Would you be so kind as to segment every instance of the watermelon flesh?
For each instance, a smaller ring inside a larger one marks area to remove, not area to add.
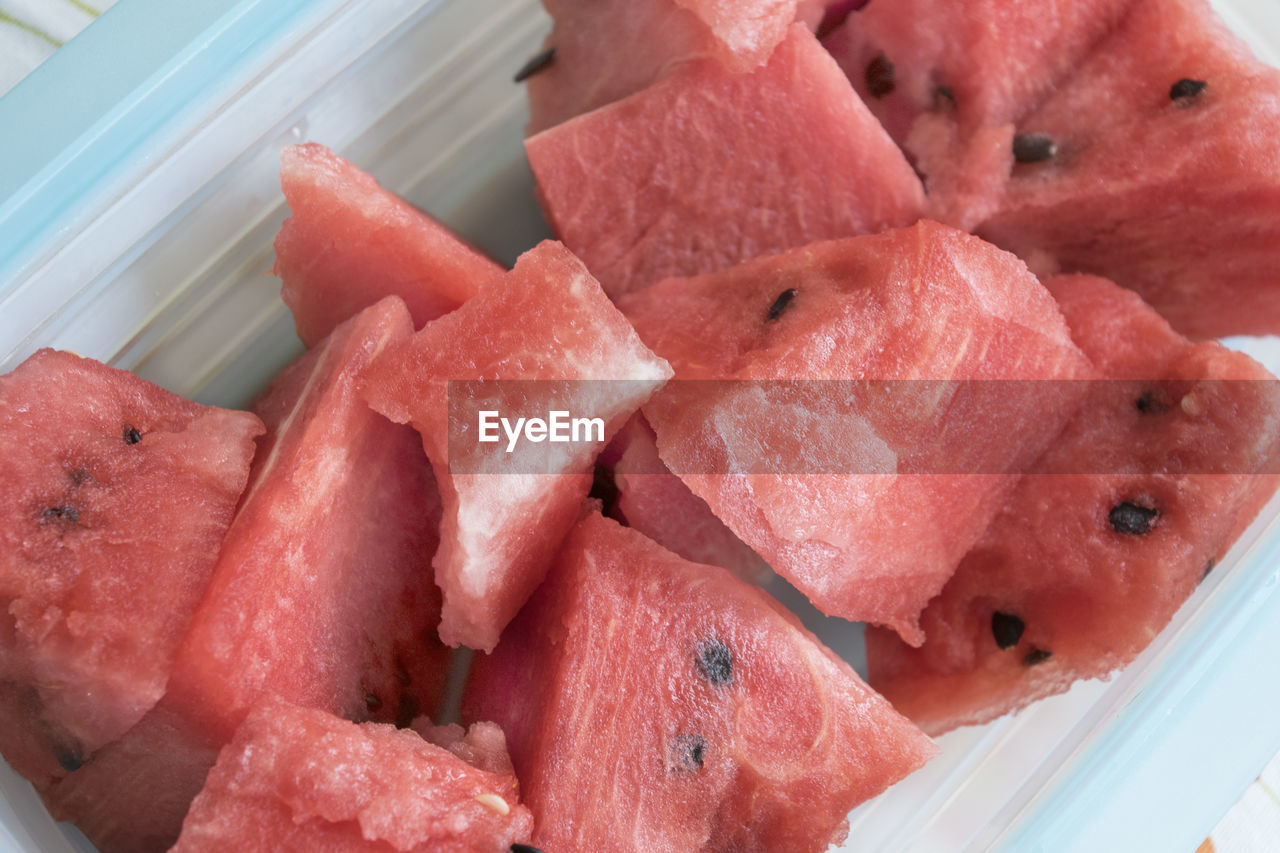
[[[1025,470],[1056,435],[1081,399],[1081,384],[1061,381],[970,382],[966,380],[1068,380],[1087,377],[1091,367],[1071,341],[1055,302],[1016,258],[977,239],[924,221],[912,228],[810,246],[697,278],[667,281],[622,300],[622,307],[646,343],[673,364],[677,379],[644,409],[657,434],[660,457],[732,530],[826,614],[891,626],[912,643],[923,640],[915,619],[995,515],[1014,479],[1003,472]]]
[[[1280,178],[1272,167],[1280,156],[1280,73],[1261,64],[1218,18],[1205,0],[1094,0],[1070,3],[1018,2],[945,3],[934,0],[879,0],[853,16],[824,42],[927,180],[930,216],[973,232],[1024,257],[1041,277],[1063,272],[1096,273],[1136,290],[1180,331],[1195,338],[1280,331],[1280,292],[1273,286],[1280,258]]]
[[[641,414],[637,414],[619,431],[600,458],[612,476],[614,495],[606,514],[648,537],[679,556],[692,562],[721,566],[746,582],[760,584],[766,583],[773,574],[766,563],[713,514],[706,502],[691,491],[661,460],[652,428]]]
[[[642,289],[664,278],[711,272],[754,257],[821,240],[868,233],[916,222],[924,207],[923,189],[909,164],[850,88],[839,68],[804,27],[795,24],[765,66],[750,74],[733,74],[713,61],[688,64],[643,92],[525,140],[547,216],[557,234],[582,259],[612,297]]]
[[[523,795],[535,817],[534,844],[548,853],[584,850],[823,850],[844,838],[848,811],[924,764],[937,750],[768,595],[720,569],[686,562],[638,534],[592,512],[570,534],[547,581],[516,620],[493,655],[476,661],[464,700],[464,712],[477,719],[495,719],[506,732]]]
[[[554,60],[527,79],[531,116],[527,131],[531,135],[645,89],[685,62],[710,58],[732,73],[747,73],[767,62],[775,47],[786,37],[788,26],[799,19],[813,29],[820,20],[824,4],[817,0],[582,0],[542,0],[555,25],[543,48],[554,51]]]
[[[374,179],[320,144],[310,143],[283,148],[281,181],[292,215],[284,223],[275,241],[276,259],[274,272],[283,282],[282,297],[293,313],[298,336],[307,347],[316,345],[345,320],[390,294],[404,299],[416,328],[462,304],[486,281],[500,278],[505,270],[468,245],[432,217],[379,186]]]
[[[1039,256],[1039,270],[1101,274],[1137,291],[1179,331],[1192,337],[1280,333],[1280,172],[1280,72],[1262,65],[1201,0],[1138,0],[1112,34],[1072,73],[1071,82],[1019,123],[1019,131],[1043,133],[1054,140],[1059,152],[1051,161],[1016,166],[997,212],[978,226],[979,234],[1026,257]],[[1185,91],[1207,84],[1198,94],[1172,99],[1170,90],[1182,80]]]
[[[410,340],[390,346],[368,369],[362,385],[371,406],[397,423],[413,423],[436,473],[444,504],[440,549],[433,564],[445,600],[440,636],[447,643],[491,651],[501,631],[540,582],[558,541],[575,522],[579,505],[590,489],[592,464],[606,441],[671,373],[666,363],[651,354],[580,262],[560,244],[547,241],[522,256],[510,274],[486,288],[453,313],[431,323]],[[473,436],[478,412],[486,408],[510,416],[547,417],[552,410],[564,410],[576,418],[601,418],[607,425],[602,440],[569,443],[562,455],[542,454],[543,468],[505,468],[499,477],[488,464],[504,462],[502,447],[473,442],[463,447],[450,441]],[[450,381],[477,380],[476,386],[461,393],[463,413],[451,408]]]
[[[261,422],[254,415],[193,404],[130,374],[70,353],[42,349],[0,380],[0,435],[8,448],[0,460],[0,751],[17,770],[40,786],[73,769],[130,729],[162,696],[178,645],[213,571],[217,550],[247,479]]]
[[[391,296],[355,316],[278,376],[255,407],[270,431],[260,444],[248,487],[222,546],[212,579],[178,651],[168,689],[160,704],[119,742],[56,786],[46,797],[56,817],[73,821],[104,851],[164,850],[176,840],[186,810],[218,753],[254,705],[269,696],[353,719],[407,724],[423,710],[434,710],[442,690],[447,652],[434,636],[440,613],[440,595],[431,582],[429,560],[438,543],[439,497],[416,434],[373,413],[356,393],[357,377],[381,351],[412,334],[412,323],[402,302]]]
[[[481,770],[450,751],[431,744],[415,732],[379,724],[355,724],[322,711],[268,701],[254,710],[222,752],[184,823],[175,853],[221,852],[229,850],[390,851],[445,853],[509,853],[512,844],[527,841],[533,822],[528,809],[518,803],[518,786],[514,775]]]
[[[1280,392],[1272,376],[1248,357],[1211,342],[1192,344],[1176,332],[1136,295],[1100,278],[1067,275],[1046,283],[1060,302],[1078,344],[1111,381],[1094,383],[1085,404],[1030,475],[1025,476],[999,516],[920,619],[928,638],[922,647],[912,649],[884,630],[868,628],[867,651],[871,684],[930,734],[993,719],[1042,697],[1064,691],[1076,679],[1106,677],[1144,649],[1272,495],[1280,481]]]

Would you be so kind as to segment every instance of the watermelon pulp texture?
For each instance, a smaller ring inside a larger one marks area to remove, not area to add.
[[[430,581],[429,561],[438,541],[439,498],[416,434],[371,412],[356,392],[356,376],[385,348],[412,335],[412,324],[402,301],[390,296],[338,327],[330,337],[283,371],[255,406],[270,431],[259,447],[250,482],[226,537],[210,583],[178,652],[166,695],[150,716],[98,759],[66,778],[49,797],[56,815],[74,821],[103,850],[165,850],[177,837],[186,808],[217,753],[255,703],[268,696],[347,717],[408,724],[423,709],[434,709],[442,687],[446,651],[434,637],[440,610],[439,594]]]
[[[642,414],[637,414],[619,431],[599,460],[611,474],[614,494],[606,513],[689,561],[720,566],[746,582],[762,584],[773,575],[766,563],[713,514],[706,502],[695,494],[661,462],[654,433]]]
[[[917,221],[925,202],[919,180],[894,144],[850,88],[841,71],[808,31],[796,24],[763,68],[749,74],[733,74],[714,61],[690,63],[643,92],[527,139],[526,148],[551,226],[615,298],[666,278],[711,272],[751,258],[820,240],[872,232]]]
[[[937,749],[765,593],[718,568],[688,563],[644,537],[592,512],[568,536],[552,571],[492,655],[475,661],[463,708],[472,718],[497,720],[506,732],[524,797],[535,816],[534,844],[550,853],[583,850],[822,850],[845,836],[847,812],[925,763]]]
[[[174,853],[238,850],[350,851],[424,853],[508,853],[513,843],[527,842],[533,821],[528,809],[518,803],[518,785],[512,772],[491,772],[473,766],[454,752],[432,744],[415,732],[375,723],[356,724],[321,711],[272,702],[256,707],[221,754],[185,821]]]
[[[1042,277],[1059,271],[1101,274],[1136,290],[1182,332],[1196,337],[1280,330],[1280,299],[1273,284],[1280,257],[1280,178],[1272,167],[1280,155],[1280,73],[1257,61],[1203,0],[1120,0],[940,3],[933,0],[876,0],[825,41],[891,134],[914,158],[930,189],[930,215],[975,232],[1025,257]]]
[[[886,631],[868,628],[867,649],[871,683],[931,734],[989,720],[1066,688],[1076,679],[1104,677],[1133,660],[1167,622],[1276,489],[1280,439],[1280,394],[1272,376],[1248,357],[1211,342],[1192,344],[1178,334],[1135,294],[1102,279],[1068,275],[1046,283],[1062,305],[1076,341],[1107,378],[1117,381],[1095,383],[1084,405],[1030,475],[1024,477],[1002,512],[920,619],[928,638],[921,648],[910,648]]]
[[[320,144],[308,143],[283,148],[281,181],[292,215],[284,223],[275,241],[276,259],[274,273],[283,280],[282,297],[293,313],[298,336],[308,348],[322,340],[340,323],[389,294],[404,299],[416,328],[458,306],[489,280],[500,278],[504,271],[427,214],[379,186],[374,179]]]
[[[528,78],[531,118],[527,129],[530,135],[645,89],[683,63],[709,57],[732,73],[746,73],[764,64],[793,21],[800,20],[814,28],[821,16],[821,0],[546,0],[542,2],[556,22],[543,47],[554,51],[554,60]]]
[[[218,547],[246,481],[261,423],[254,415],[195,405],[126,372],[68,353],[42,349],[0,380],[0,435],[8,448],[0,461],[0,751],[16,769],[39,786],[73,769],[134,725],[162,696],[178,644],[212,572]]]
[[[521,257],[510,274],[487,287],[456,311],[431,323],[411,339],[392,346],[367,370],[363,389],[372,407],[398,423],[412,423],[422,435],[422,444],[435,469],[444,504],[440,549],[435,558],[436,581],[445,595],[440,635],[447,643],[491,651],[503,629],[543,577],[556,545],[573,523],[590,487],[593,459],[630,414],[671,374],[666,363],[649,352],[581,263],[561,245],[547,241]],[[508,380],[510,392],[494,410],[546,416],[553,408],[571,412],[574,417],[599,417],[609,425],[602,441],[573,443],[550,472],[519,471],[501,476],[478,472],[486,458],[503,457],[499,445],[470,445],[471,456],[481,466],[472,470],[450,445],[451,434],[464,435],[471,424],[450,422],[450,380]]]
[[[677,380],[714,380],[700,383],[672,383],[644,409],[657,434],[660,457],[739,536],[827,614],[891,626],[913,643],[923,639],[915,620],[995,514],[1014,478],[1002,474],[1031,464],[1073,412],[1083,388],[1073,382],[965,382],[969,380],[1073,379],[1088,376],[1088,363],[1072,343],[1055,302],[1016,258],[968,235],[924,221],[912,228],[814,245],[692,279],[670,280],[624,299],[621,304],[643,339],[674,366]],[[941,380],[861,385],[830,380]],[[775,457],[792,463],[779,469]]]

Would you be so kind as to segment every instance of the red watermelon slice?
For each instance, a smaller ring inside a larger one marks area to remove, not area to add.
[[[70,771],[132,727],[162,696],[179,642],[213,571],[218,548],[245,483],[261,422],[251,414],[206,407],[182,399],[131,374],[69,353],[42,349],[0,380],[0,435],[7,450],[0,457],[0,749],[18,772],[41,785]]]
[[[507,733],[524,798],[537,820],[533,843],[549,851],[608,850],[760,850],[819,851],[844,838],[848,811],[924,764],[937,750],[767,594],[718,568],[686,562],[637,533],[592,513],[570,535],[548,578],[490,657],[477,660],[463,705],[474,718],[496,719]]]
[[[127,736],[57,786],[47,797],[56,816],[73,821],[104,851],[164,850],[176,840],[185,811],[217,754],[253,706],[269,696],[354,719],[408,723],[423,709],[433,709],[442,690],[446,651],[434,637],[440,611],[439,594],[431,582],[429,561],[438,541],[439,497],[415,432],[379,417],[356,395],[356,377],[384,349],[411,336],[413,326],[402,302],[392,296],[360,313],[279,375],[255,408],[270,429],[258,450],[250,483],[226,537],[210,583],[180,647],[164,700]]]
[[[1084,406],[1036,467],[1041,473],[1025,476],[1000,515],[920,619],[928,638],[923,647],[911,649],[885,630],[867,629],[870,682],[931,734],[989,720],[1067,688],[1076,679],[1107,677],[1143,650],[1277,488],[1280,447],[1280,387],[1260,365],[1215,343],[1190,344],[1136,296],[1103,279],[1072,275],[1047,282],[1060,301],[1077,342],[1108,378],[1134,381],[1095,382]]]
[[[516,77],[528,80],[531,117],[528,129],[530,135],[645,89],[684,62],[711,57],[731,73],[746,73],[767,62],[775,47],[786,37],[788,26],[798,19],[813,29],[821,18],[824,3],[818,0],[592,0],[542,0],[556,23],[544,46],[544,52]]]
[[[409,341],[393,345],[367,371],[364,390],[372,407],[398,423],[411,423],[421,432],[423,446],[435,469],[444,503],[440,550],[435,559],[436,581],[444,592],[444,613],[440,634],[446,643],[491,651],[503,629],[543,577],[557,543],[575,521],[579,505],[590,489],[592,464],[605,442],[670,374],[667,364],[650,353],[580,262],[561,245],[547,241],[521,257],[509,276],[488,286],[459,309],[431,323]],[[476,413],[490,391],[502,399],[491,407],[505,416],[548,416],[552,410],[570,411],[575,418],[601,418],[607,425],[600,440],[566,444],[563,455],[544,454],[545,468],[487,473],[489,461],[502,462],[502,448],[471,442],[464,450],[452,442],[475,436]],[[450,380],[483,380],[461,392],[465,417],[451,410]]]
[[[1138,0],[1115,31],[1071,74],[1070,83],[1018,124],[1019,133],[1037,133],[1053,140],[1057,153],[1046,161],[1015,166],[999,211],[979,226],[980,234],[1026,257],[1037,256],[1040,270],[1095,273],[1134,289],[1178,330],[1193,337],[1280,333],[1280,127],[1280,72],[1261,65],[1202,0]]]
[[[1183,333],[1200,337],[1280,331],[1280,291],[1274,286],[1280,253],[1280,179],[1272,165],[1280,159],[1280,73],[1259,63],[1202,0],[1116,0],[948,3],[937,0],[880,0],[855,15],[825,42],[890,131],[914,158],[929,187],[930,215],[972,231],[1025,257],[1042,277],[1061,271],[1095,273],[1136,290]]]
[[[915,619],[997,512],[1011,480],[1001,473],[1026,468],[1057,434],[1084,392],[1076,383],[1014,380],[1074,379],[1088,375],[1087,362],[1072,343],[1054,300],[1015,257],[968,235],[924,221],[913,228],[809,246],[702,277],[668,281],[623,299],[622,306],[644,340],[672,363],[678,380],[644,408],[657,433],[661,458],[732,530],[827,614],[892,626],[913,643],[923,640]]]
[[[499,278],[504,271],[431,217],[378,185],[373,178],[319,144],[287,146],[282,152],[281,180],[292,215],[283,225],[275,241],[276,259],[274,273],[283,280],[282,297],[293,313],[299,338],[309,347],[319,342],[342,322],[386,296],[395,295],[405,300],[416,328],[459,305],[476,292],[485,281]]]
[[[428,743],[417,734],[387,725],[350,723],[325,712],[269,701],[252,712],[220,756],[186,819],[174,853],[269,850],[431,853],[507,853],[530,836],[533,821],[528,809],[518,802],[518,784],[511,772],[493,773],[473,766],[453,752]]]
[[[608,514],[683,558],[693,562],[721,566],[746,582],[762,584],[773,575],[766,563],[713,514],[706,502],[691,491],[660,459],[654,432],[642,415],[637,414],[616,435],[600,460],[611,477],[613,495],[605,509]]]
[[[820,240],[873,232],[917,221],[924,203],[920,182],[896,147],[853,92],[837,66],[808,31],[795,24],[764,67],[751,74],[734,74],[712,61],[690,64],[643,92],[528,139],[526,147],[552,227],[615,298],[666,278],[711,272],[754,257]]]

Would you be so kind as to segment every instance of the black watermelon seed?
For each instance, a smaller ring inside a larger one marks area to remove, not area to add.
[[[404,694],[401,697],[398,705],[394,722],[397,728],[408,728],[412,722],[420,714],[420,706],[418,700],[413,696],[409,694]]]
[[[949,87],[940,85],[934,89],[933,98],[933,107],[935,111],[942,111],[951,110],[955,108],[957,104],[953,90]]]
[[[55,746],[55,757],[61,767],[69,773],[74,772],[81,768],[85,763],[85,759],[79,749],[59,745],[61,746]]]
[[[67,470],[68,478],[73,486],[80,486],[92,479],[90,473],[84,467],[77,467]]]
[[[784,313],[797,295],[797,290],[794,288],[788,288],[780,293],[770,307],[767,313],[766,322],[775,321]]]
[[[1207,563],[1201,578],[1201,582],[1208,578],[1208,577],[1213,570],[1216,564],[1216,560],[1210,559]]]
[[[513,843],[510,847],[510,853],[545,853],[541,849],[530,845],[519,843]]]
[[[73,524],[78,523],[80,519],[79,511],[71,506],[64,505],[48,507],[42,513],[43,519],[47,521],[61,521]]]
[[[1165,412],[1169,408],[1167,403],[1158,392],[1149,390],[1142,393],[1134,403],[1139,412],[1143,414],[1160,414]]]
[[[411,682],[411,677],[406,667],[401,659],[397,658],[395,661],[395,668],[394,673],[397,680],[402,686],[408,686]]]
[[[713,684],[726,684],[731,682],[733,678],[733,656],[731,650],[723,643],[717,639],[710,639],[702,642],[699,646],[696,663],[700,674]]]
[[[699,735],[684,734],[676,737],[673,747],[674,752],[683,769],[692,772],[697,772],[703,768],[706,754],[707,744],[705,738]]]
[[[1032,648],[1023,659],[1023,664],[1028,667],[1037,665],[1045,662],[1051,659],[1052,653],[1049,651],[1037,648]]]
[[[123,431],[123,438],[126,444],[133,445],[139,443],[142,439],[142,435],[137,429],[130,425],[126,425]]]
[[[556,47],[550,47],[534,55],[515,73],[513,80],[517,83],[521,83],[549,67],[554,63],[556,55]]]
[[[1015,615],[996,611],[992,613],[991,625],[992,633],[998,647],[1003,650],[1011,648],[1017,645],[1025,629],[1025,624],[1021,618]]]
[[[1182,78],[1171,86],[1169,96],[1172,101],[1182,103],[1188,103],[1194,100],[1207,86],[1207,81],[1186,78]]]
[[[382,708],[382,702],[380,698],[374,694],[368,693],[364,696],[366,707],[369,713],[376,713]]]
[[[1015,160],[1019,163],[1036,163],[1045,161],[1054,157],[1057,152],[1057,144],[1047,133],[1028,133],[1015,136],[1013,140],[1013,152]]]
[[[1112,508],[1109,514],[1109,521],[1112,527],[1116,532],[1128,535],[1143,535],[1150,531],[1158,514],[1157,510],[1127,501],[1118,504]]]
[[[896,86],[894,65],[885,55],[881,54],[871,60],[866,67],[864,77],[867,91],[873,98],[880,99],[892,93]]]

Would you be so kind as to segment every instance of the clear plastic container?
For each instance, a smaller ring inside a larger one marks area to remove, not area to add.
[[[203,402],[239,407],[300,349],[270,271],[274,235],[286,212],[277,179],[280,146],[309,138],[329,145],[506,263],[547,233],[535,206],[520,141],[527,106],[511,75],[540,44],[549,22],[534,0],[124,0],[0,101],[0,371],[7,371],[40,346],[68,348],[122,367]],[[1280,745],[1280,501],[1274,501],[1141,659],[1107,683],[1089,682],[1010,718],[942,737],[943,754],[929,766],[854,813],[848,850],[1193,850]],[[28,785],[0,764],[0,851],[91,849],[75,832],[54,825]],[[1280,19],[1271,0],[1221,0],[1220,9],[1268,62],[1280,62]],[[860,655],[857,627],[815,618],[812,622],[831,645],[855,659]],[[1280,371],[1280,340],[1236,342]]]

